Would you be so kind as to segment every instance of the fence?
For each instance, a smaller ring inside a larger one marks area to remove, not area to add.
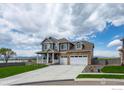
[[[28,60],[24,59],[26,60],[21,59],[19,60],[8,60],[8,63],[19,63],[24,62],[28,62]],[[0,60],[0,63],[5,63],[5,61],[4,60]]]
[[[22,63],[6,63],[8,64],[4,63],[0,63],[0,67],[4,67],[11,66],[23,66],[27,64],[24,62],[20,62]]]
[[[115,58],[111,59],[107,59],[101,60],[97,59],[93,59],[92,64],[95,65],[121,65],[121,59],[119,58]]]

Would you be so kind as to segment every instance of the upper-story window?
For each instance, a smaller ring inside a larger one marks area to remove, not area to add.
[[[53,44],[50,44],[50,49],[53,49]]]
[[[61,44],[60,47],[61,50],[66,50],[67,48],[67,44]]]
[[[44,44],[44,49],[47,49],[47,44]]]
[[[53,44],[44,44],[44,49],[53,49]]]
[[[57,50],[58,49],[58,45],[56,44],[54,44],[54,49]]]
[[[77,48],[81,48],[81,45],[79,41],[77,44]]]
[[[62,49],[64,49],[64,45],[62,43],[61,48]]]

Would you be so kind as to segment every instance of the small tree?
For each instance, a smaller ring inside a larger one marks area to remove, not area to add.
[[[6,63],[8,62],[9,58],[17,54],[12,50],[8,48],[0,48],[0,57],[3,57]]]

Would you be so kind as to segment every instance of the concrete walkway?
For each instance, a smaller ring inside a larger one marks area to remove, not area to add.
[[[37,82],[42,81],[57,80],[64,80],[71,79],[75,79],[75,78],[78,74],[82,72],[82,71],[85,67],[86,66],[72,65],[54,65],[44,68],[28,72],[13,76],[2,79],[0,79],[0,85],[7,85],[20,84],[24,83]]]

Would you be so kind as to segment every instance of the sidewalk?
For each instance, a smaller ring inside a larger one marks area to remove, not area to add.
[[[124,75],[123,73],[83,73],[85,72],[79,74],[103,74],[116,75]]]

